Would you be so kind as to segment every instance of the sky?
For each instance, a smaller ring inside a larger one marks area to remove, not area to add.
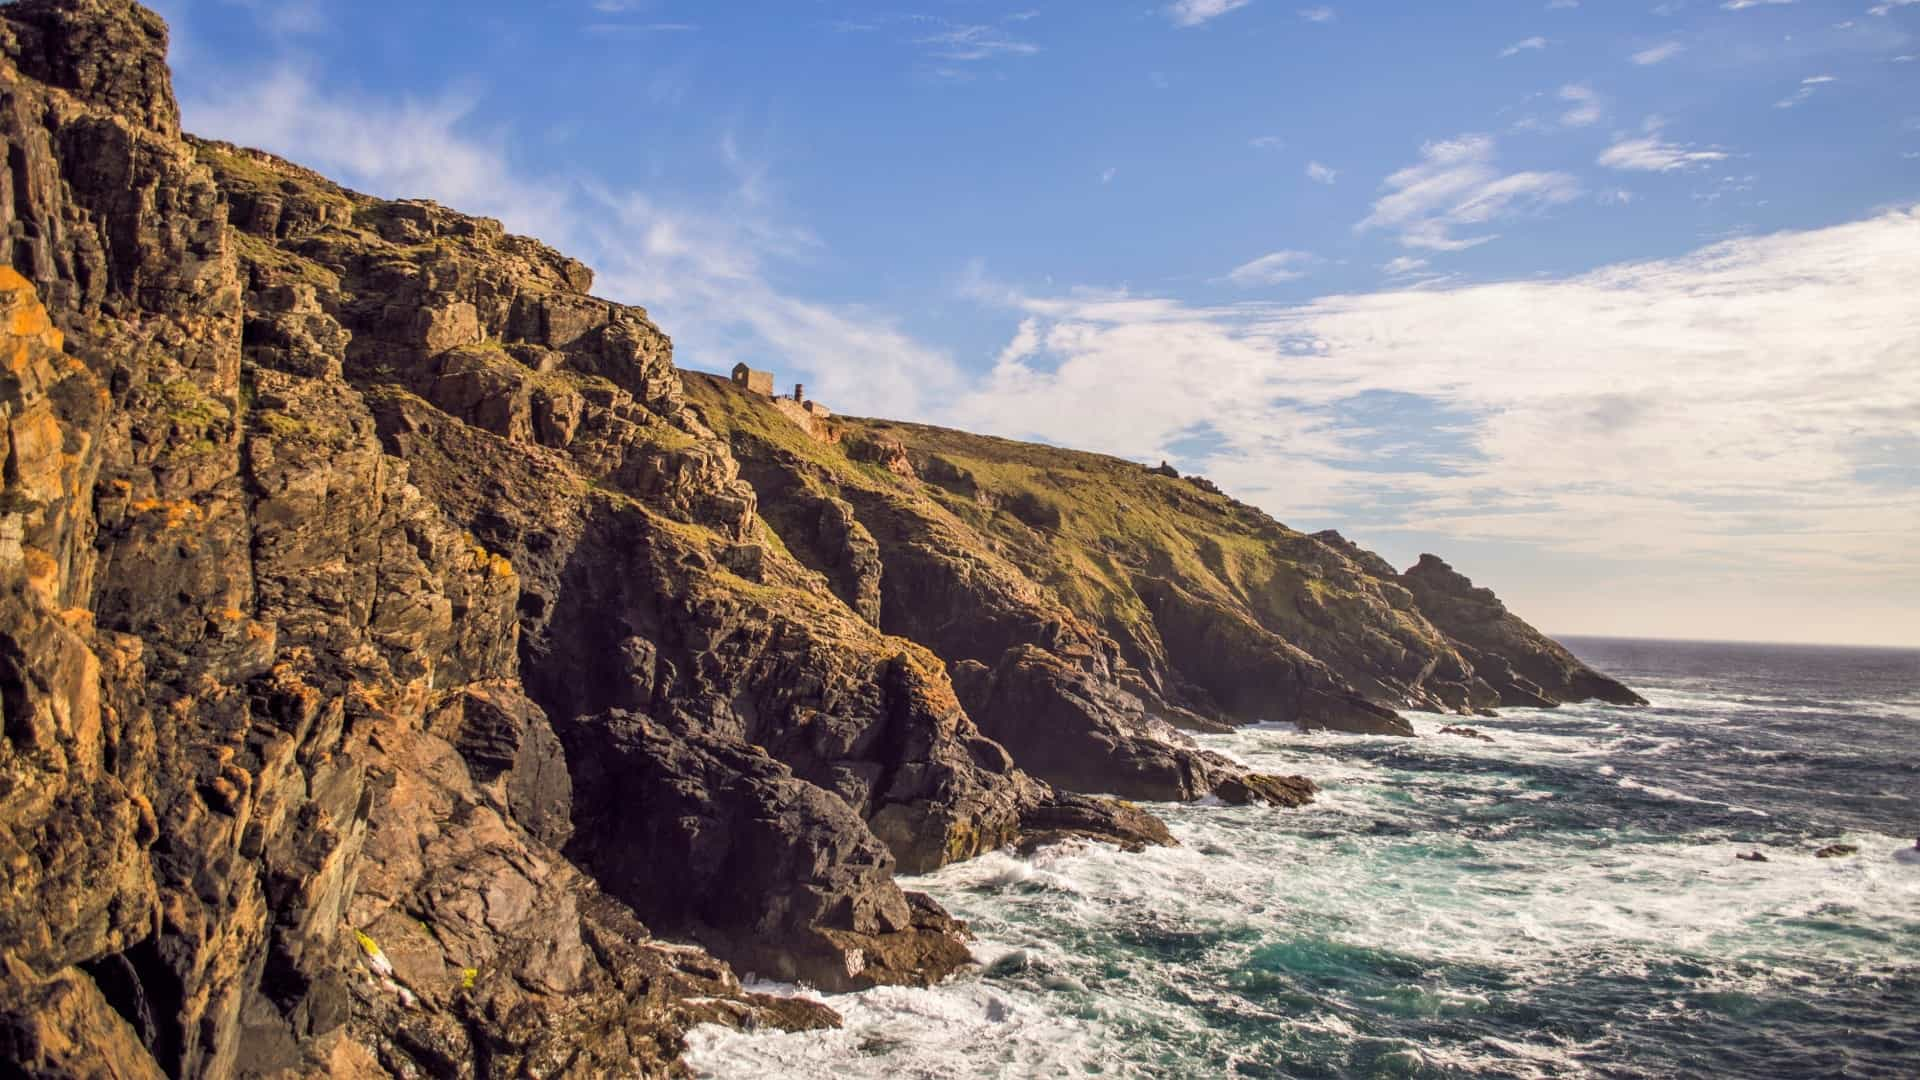
[[[919,420],[1098,451],[1201,473],[1298,529],[1336,528],[1402,566],[1437,552],[1549,633],[1920,645],[1920,0],[1505,0],[1308,4],[1275,0],[901,0],[567,0],[371,3],[355,0],[164,0],[186,128],[280,153],[372,195],[426,198],[500,219],[594,265],[598,294],[645,307],[673,337],[681,366],[719,372],[744,359],[842,412]]]

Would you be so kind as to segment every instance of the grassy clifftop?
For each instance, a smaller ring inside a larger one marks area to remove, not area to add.
[[[1009,577],[1006,590],[1029,596],[1037,618],[1070,621],[1114,646],[1116,680],[1145,683],[1148,709],[1177,723],[1291,720],[1306,725],[1392,730],[1391,721],[1349,707],[1355,697],[1380,708],[1458,712],[1584,699],[1635,700],[1630,692],[1590,670],[1500,606],[1469,602],[1484,593],[1431,558],[1406,575],[1335,534],[1306,535],[1223,493],[1206,481],[1108,456],[897,421],[844,417],[822,422],[809,434],[761,398],[712,377],[687,376],[688,399],[731,444],[760,495],[762,516],[815,568],[833,569],[808,541],[805,514],[788,511],[798,494],[845,500],[878,541],[885,570],[878,581],[883,627],[912,637],[920,623],[945,627],[929,644],[951,662],[994,660],[956,647],[953,626],[978,619],[970,611],[898,612],[886,600],[895,587],[925,596],[912,578],[897,582],[888,540],[925,548],[934,538],[976,578],[989,572]]]

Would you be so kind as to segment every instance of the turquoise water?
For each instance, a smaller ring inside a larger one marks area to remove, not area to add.
[[[973,924],[981,966],[930,990],[884,989],[833,999],[848,1021],[840,1032],[745,1036],[710,1027],[693,1033],[695,1069],[709,1077],[1336,1076],[1920,1076],[1920,856],[1908,852],[1920,827],[1920,655],[1574,641],[1584,658],[1625,678],[1654,702],[1644,710],[1579,706],[1472,721],[1492,742],[1436,734],[1441,718],[1415,717],[1421,740],[1314,735],[1264,727],[1204,741],[1264,771],[1306,773],[1326,789],[1316,805],[1296,812],[1202,804],[1159,807],[1182,846],[1130,856],[1100,845],[1063,845],[1025,858],[996,853],[913,881]],[[1854,857],[1815,859],[1816,848],[1843,840],[1861,849]],[[1769,862],[1735,860],[1758,849]]]

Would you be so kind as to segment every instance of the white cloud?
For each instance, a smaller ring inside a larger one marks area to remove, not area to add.
[[[1914,634],[1909,614],[1920,607],[1920,495],[1911,478],[1920,460],[1920,366],[1912,362],[1920,321],[1910,284],[1920,278],[1920,206],[1836,228],[1734,240],[1674,259],[1624,264],[1572,277],[1331,297],[1300,305],[1250,303],[1207,308],[1129,292],[993,293],[1025,321],[1009,355],[941,418],[1015,437],[1033,437],[1201,472],[1297,526],[1475,544],[1554,554],[1558,585],[1626,562],[1625,579],[1644,592],[1722,578],[1731,620],[1749,619],[1752,598],[1797,588],[1833,607],[1854,637]],[[1198,432],[1209,449],[1181,457]]]
[[[931,56],[938,60],[967,63],[1012,56],[1032,56],[1040,51],[1039,46],[1010,36],[1002,29],[989,25],[953,23],[937,17],[921,16],[916,20],[934,24],[935,30],[916,39],[916,44],[927,47]]]
[[[1337,15],[1335,9],[1329,6],[1318,6],[1302,9],[1298,12],[1299,17],[1309,22],[1322,24],[1336,21]]]
[[[1886,0],[1868,9],[1869,13],[1876,16],[1885,16],[1897,8],[1920,2],[1920,0]]]
[[[1577,8],[1580,6],[1579,0],[1550,0],[1545,7],[1549,10],[1567,10]]]
[[[1391,276],[1407,276],[1425,270],[1430,266],[1427,259],[1410,256],[1398,256],[1381,265],[1381,270]]]
[[[1800,85],[1793,94],[1776,102],[1774,108],[1785,109],[1794,108],[1813,97],[1819,87],[1835,82],[1836,78],[1830,75],[1818,75],[1802,79]]]
[[[1504,57],[1511,57],[1523,51],[1545,49],[1548,44],[1547,38],[1540,36],[1533,36],[1516,42],[1500,51],[1499,56]]]
[[[1099,178],[1101,184],[1106,185],[1111,183],[1117,175],[1117,169],[1110,167],[1102,171]]]
[[[1727,159],[1728,153],[1715,149],[1696,149],[1691,146],[1666,141],[1659,136],[1660,121],[1655,117],[1647,122],[1648,133],[1637,137],[1621,136],[1597,158],[1597,164],[1610,168],[1629,171],[1671,172],[1709,164]]]
[[[1586,127],[1596,123],[1603,117],[1603,109],[1600,97],[1588,86],[1570,83],[1559,90],[1559,98],[1570,105],[1569,109],[1560,116],[1560,123],[1567,127]]]
[[[1262,135],[1250,139],[1248,144],[1253,148],[1263,150],[1277,150],[1285,147],[1285,143],[1282,138],[1272,135]]]
[[[1227,275],[1228,281],[1241,286],[1273,285],[1300,279],[1306,275],[1306,268],[1317,262],[1317,257],[1307,251],[1283,250],[1266,255],[1237,267]]]
[[[1331,185],[1335,183],[1339,172],[1318,161],[1310,161],[1305,168],[1305,174],[1309,179],[1322,184]]]
[[[1646,66],[1658,64],[1670,59],[1684,51],[1684,45],[1676,42],[1666,42],[1635,52],[1630,59],[1637,65]]]
[[[1481,226],[1570,201],[1581,191],[1575,178],[1566,173],[1529,171],[1503,174],[1494,166],[1495,142],[1489,135],[1465,135],[1454,139],[1423,145],[1420,161],[1389,176],[1384,185],[1388,192],[1374,203],[1370,215],[1355,227],[1360,230],[1385,229],[1396,231],[1403,246],[1441,251],[1461,250],[1495,239],[1495,233],[1461,238],[1456,230]]]
[[[1741,10],[1760,6],[1792,4],[1796,0],[1726,0],[1721,6],[1728,10]]]
[[[1194,27],[1245,6],[1252,0],[1177,0],[1164,10],[1178,27]]]

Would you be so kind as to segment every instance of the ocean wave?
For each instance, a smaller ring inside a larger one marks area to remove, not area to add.
[[[1767,1076],[1805,1048],[1883,1027],[1890,1010],[1920,1024],[1920,981],[1920,860],[1910,840],[1832,811],[1843,804],[1873,808],[1871,789],[1901,786],[1900,773],[1872,756],[1874,729],[1807,729],[1803,713],[1766,716],[1746,701],[1663,689],[1653,710],[1517,710],[1467,721],[1494,741],[1436,735],[1452,718],[1414,717],[1417,740],[1298,733],[1275,725],[1199,739],[1262,771],[1304,773],[1323,787],[1315,803],[1294,812],[1211,804],[1158,807],[1181,846],[1130,855],[1101,844],[1061,844],[1021,857],[998,852],[913,880],[974,925],[979,966],[934,989],[885,988],[834,999],[848,1021],[841,1031],[763,1037],[699,1028],[690,1059],[704,1075],[908,1077],[1263,1075],[1299,1071],[1330,1075],[1658,1076],[1675,1072],[1674,1039],[1721,1054],[1719,1073]],[[1880,1043],[1854,1043],[1855,1059],[1883,1072]],[[1859,854],[1819,860],[1816,849],[1840,841]],[[1765,863],[1735,858],[1758,849]]]

